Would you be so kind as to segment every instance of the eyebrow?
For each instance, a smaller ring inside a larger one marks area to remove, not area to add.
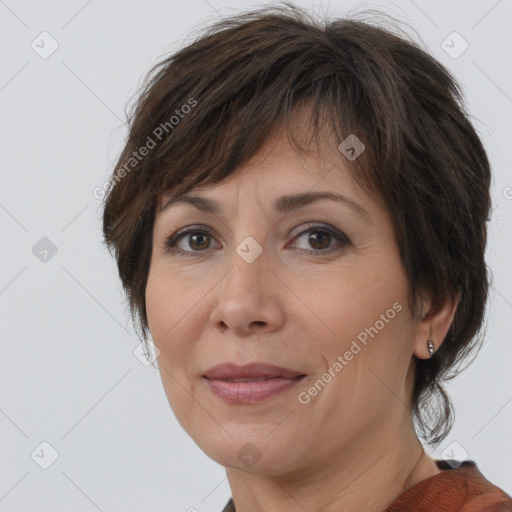
[[[346,196],[325,191],[312,192],[292,194],[279,197],[274,203],[274,210],[279,213],[287,213],[291,211],[296,210],[321,200],[330,200],[342,203],[354,210],[359,216],[364,218],[371,223],[374,223],[367,211],[359,204]],[[172,197],[171,196],[159,210],[160,213],[174,205],[181,204],[188,204],[201,211],[217,215],[222,212],[222,204],[216,200],[188,194]]]

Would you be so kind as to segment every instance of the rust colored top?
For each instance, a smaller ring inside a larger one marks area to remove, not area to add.
[[[489,482],[480,472],[474,460],[466,460],[462,462],[454,461],[434,460],[441,472],[425,479],[416,484],[404,492],[387,508],[382,512],[512,512],[512,498],[498,487]],[[231,497],[222,512],[237,512]]]

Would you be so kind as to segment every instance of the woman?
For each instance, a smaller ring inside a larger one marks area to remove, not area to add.
[[[512,499],[480,473],[473,460],[431,459],[417,436],[433,447],[446,437],[453,423],[453,411],[442,384],[460,362],[479,348],[489,282],[484,256],[490,203],[490,170],[486,153],[464,109],[459,85],[443,66],[404,36],[356,19],[331,20],[324,25],[289,3],[221,20],[198,39],[153,68],[131,116],[129,137],[114,172],[104,209],[103,226],[106,246],[115,252],[120,276],[143,341],[150,335],[159,354],[158,367],[169,403],[180,424],[209,457],[226,467],[232,496],[224,512],[285,511],[510,511]]]

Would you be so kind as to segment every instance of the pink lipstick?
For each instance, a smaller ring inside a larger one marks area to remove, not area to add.
[[[261,402],[293,388],[305,377],[304,373],[265,363],[256,362],[244,366],[228,363],[216,366],[207,371],[203,376],[207,383],[211,392],[221,399],[229,403],[248,404]]]

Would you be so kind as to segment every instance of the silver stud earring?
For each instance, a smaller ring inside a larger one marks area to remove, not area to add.
[[[433,341],[429,339],[428,341],[427,339],[428,352],[429,350],[430,357],[432,357],[434,353],[434,345]]]

